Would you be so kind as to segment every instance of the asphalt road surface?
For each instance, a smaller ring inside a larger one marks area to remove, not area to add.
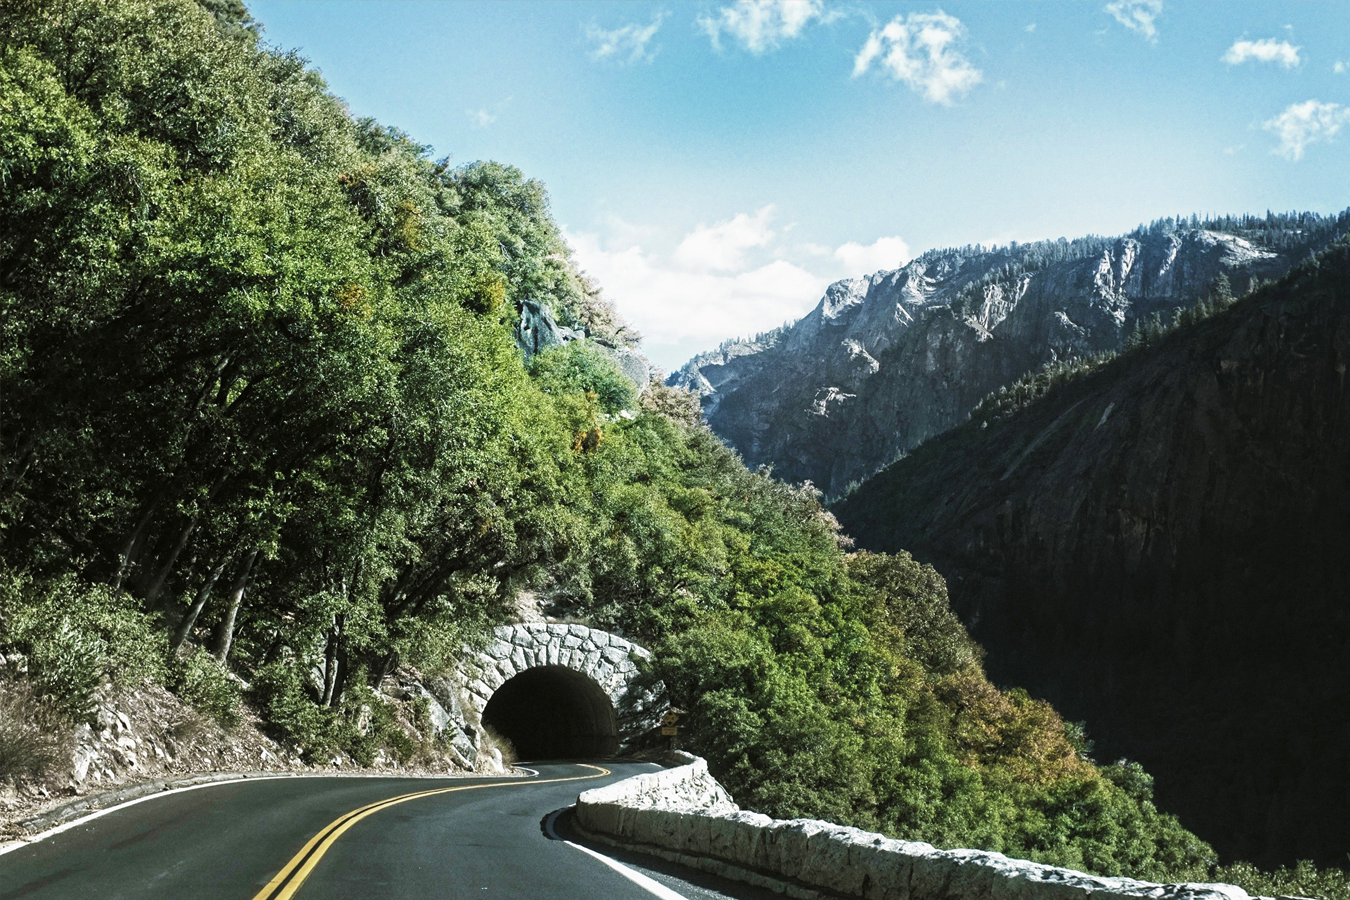
[[[526,779],[437,779],[310,777],[255,780],[209,786],[159,797],[112,812],[0,856],[0,897],[4,900],[169,900],[291,900],[418,900],[422,898],[636,900],[727,897],[760,900],[779,896],[641,856],[583,843],[567,827],[568,814],[553,815],[574,803],[579,792],[653,769],[650,763],[605,762],[530,765],[540,776]]]

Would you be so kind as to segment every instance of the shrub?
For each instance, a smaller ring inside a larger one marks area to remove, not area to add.
[[[163,681],[167,673],[165,662],[167,643],[165,635],[135,599],[106,585],[83,583],[71,575],[43,581],[6,569],[0,576],[0,646],[19,650],[27,656],[33,686],[66,714],[77,719],[87,716],[92,708],[94,690],[105,676],[118,683],[134,683],[144,679]]]
[[[1318,869],[1311,861],[1301,860],[1293,867],[1282,867],[1272,872],[1262,872],[1249,863],[1241,862],[1215,869],[1211,876],[1211,880],[1234,884],[1244,888],[1251,896],[1286,897],[1315,897],[1327,900],[1350,900],[1350,874],[1339,868]]]
[[[296,666],[283,662],[275,662],[260,668],[255,675],[251,689],[255,703],[263,719],[284,739],[297,747],[307,762],[313,762],[339,748],[333,710],[316,705],[304,690]]]
[[[199,649],[174,660],[171,668],[168,686],[185,702],[197,710],[210,716],[223,727],[232,728],[240,722],[239,705],[242,695],[239,685],[217,661],[206,651]]]
[[[47,698],[61,711],[74,720],[89,716],[94,706],[94,695],[102,676],[107,647],[101,637],[75,628],[65,616],[44,631],[45,617],[40,617],[36,623],[26,623],[24,647],[29,657],[29,673],[32,686],[41,695]]]
[[[279,662],[259,668],[252,685],[252,695],[261,715],[281,737],[298,747],[306,762],[324,762],[326,757],[336,752],[345,752],[360,766],[372,765],[380,749],[387,749],[399,763],[407,763],[415,757],[419,748],[402,726],[394,708],[369,686],[363,669],[357,669],[349,675],[341,709],[318,706],[302,685],[300,673],[295,665]]]
[[[634,384],[605,353],[596,347],[583,341],[574,341],[569,343],[549,348],[535,356],[530,363],[530,373],[546,392],[559,394],[594,393],[603,411],[611,413],[637,406],[637,392]]]

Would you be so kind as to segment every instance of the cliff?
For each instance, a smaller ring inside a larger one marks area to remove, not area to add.
[[[953,604],[987,651],[990,676],[1048,698],[1069,719],[1086,719],[1101,759],[1129,756],[1155,774],[1157,802],[1224,854],[1266,865],[1308,858],[1341,866],[1350,843],[1350,717],[1350,566],[1350,384],[1350,249],[1343,243],[1225,311],[1054,388],[1027,407],[991,421],[972,421],[930,441],[871,480],[833,509],[861,546],[877,551],[909,550],[948,576]]]
[[[808,480],[834,497],[931,437],[963,422],[970,409],[991,391],[1046,363],[1118,348],[1141,320],[1193,304],[1222,272],[1239,294],[1259,280],[1276,278],[1335,233],[1337,220],[1313,216],[1305,228],[1281,229],[1279,241],[1270,240],[1268,230],[1235,226],[1232,219],[1183,230],[1153,226],[1124,237],[1050,241],[987,250],[977,247],[929,252],[900,269],[832,284],[814,311],[788,327],[696,357],[670,378],[669,383],[699,392],[709,425],[751,465],[772,464],[776,475],[790,482]]]

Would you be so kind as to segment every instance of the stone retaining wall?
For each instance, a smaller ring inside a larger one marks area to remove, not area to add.
[[[871,900],[1148,900],[1249,900],[1244,889],[1224,884],[1158,884],[1123,878],[1108,878],[1006,857],[1001,853],[973,850],[939,850],[926,843],[895,840],[877,834],[811,819],[777,820],[761,814],[740,811],[723,788],[708,773],[705,761],[684,754],[688,761],[677,768],[646,774],[581,794],[576,805],[578,825],[587,832],[634,849],[647,850],[710,871],[802,897],[853,897]]]

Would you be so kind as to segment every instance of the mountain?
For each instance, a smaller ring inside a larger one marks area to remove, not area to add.
[[[968,411],[988,393],[1047,363],[1120,347],[1139,322],[1192,304],[1222,272],[1240,293],[1259,280],[1273,279],[1350,225],[1349,211],[1336,218],[1306,214],[1157,222],[1123,237],[1049,241],[990,249],[971,247],[929,252],[900,269],[834,283],[813,311],[791,326],[693,358],[668,381],[701,394],[708,424],[751,465],[772,464],[776,475],[791,482],[809,480],[833,497],[926,440],[964,421]]]
[[[1305,858],[1343,865],[1350,838],[1350,653],[1350,321],[1350,244],[1342,242],[1222,312],[1151,338],[1115,359],[1047,387],[1019,407],[988,404],[971,421],[928,441],[833,507],[846,530],[869,551],[907,549],[948,576],[953,606],[987,650],[986,667],[997,682],[1021,684],[1073,719],[1086,719],[1101,759],[1126,755],[1156,776],[1156,801],[1225,855],[1270,865]]]

